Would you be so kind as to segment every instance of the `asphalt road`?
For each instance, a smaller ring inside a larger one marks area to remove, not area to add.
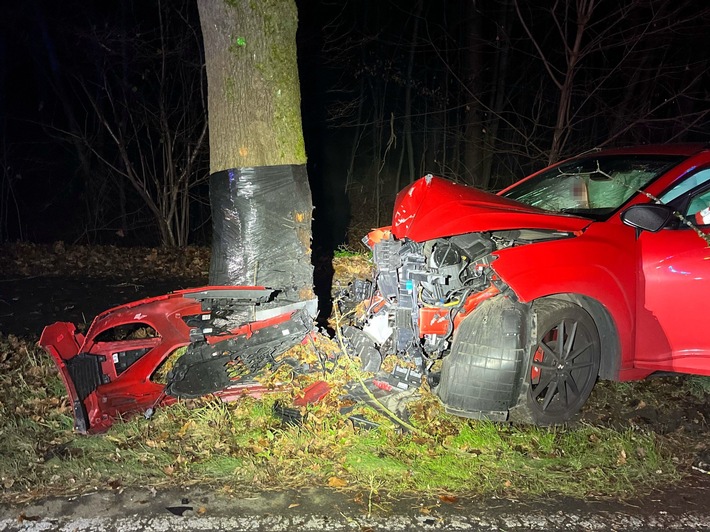
[[[684,498],[661,493],[652,494],[640,500],[623,502],[606,500],[583,501],[559,497],[530,501],[507,499],[459,499],[453,502],[443,502],[436,497],[427,499],[403,499],[391,502],[369,501],[367,495],[320,489],[297,491],[225,495],[206,488],[197,488],[157,492],[148,489],[98,492],[76,497],[49,499],[36,503],[0,507],[0,531],[46,531],[51,530],[79,532],[100,531],[255,531],[398,531],[421,530],[452,531],[477,530],[710,530],[709,482],[702,486],[693,486],[694,496]]]

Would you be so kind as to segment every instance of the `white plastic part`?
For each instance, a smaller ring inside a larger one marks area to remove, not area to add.
[[[363,327],[363,331],[378,344],[382,344],[392,335],[393,331],[388,322],[388,317],[385,313],[374,316],[369,319],[367,324]]]

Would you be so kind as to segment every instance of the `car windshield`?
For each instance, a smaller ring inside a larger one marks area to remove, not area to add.
[[[605,220],[632,197],[668,169],[678,163],[682,158],[677,156],[619,155],[596,156],[592,155],[565,162],[519,184],[504,192],[502,196],[551,212],[579,215],[598,220]]]

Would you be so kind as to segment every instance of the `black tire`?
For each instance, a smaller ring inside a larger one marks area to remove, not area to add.
[[[543,299],[533,303],[533,315],[536,319],[535,336],[529,341],[518,402],[510,411],[510,420],[545,425],[562,424],[575,418],[589,397],[598,377],[601,355],[601,347],[598,330],[591,316],[582,307],[566,301],[553,299]],[[564,341],[557,341],[561,335]]]

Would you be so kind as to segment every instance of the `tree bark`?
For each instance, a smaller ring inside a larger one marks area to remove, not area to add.
[[[230,168],[291,164],[304,164],[306,160],[300,112],[300,93],[296,54],[297,11],[294,0],[197,0],[205,48],[208,81],[210,164],[212,173]]]
[[[261,285],[279,290],[281,301],[308,301],[313,299],[313,271],[310,260],[312,201],[305,168],[306,159],[300,109],[300,91],[296,52],[297,10],[294,0],[198,0],[207,67],[210,159],[210,194],[214,229],[210,273],[210,284]]]

